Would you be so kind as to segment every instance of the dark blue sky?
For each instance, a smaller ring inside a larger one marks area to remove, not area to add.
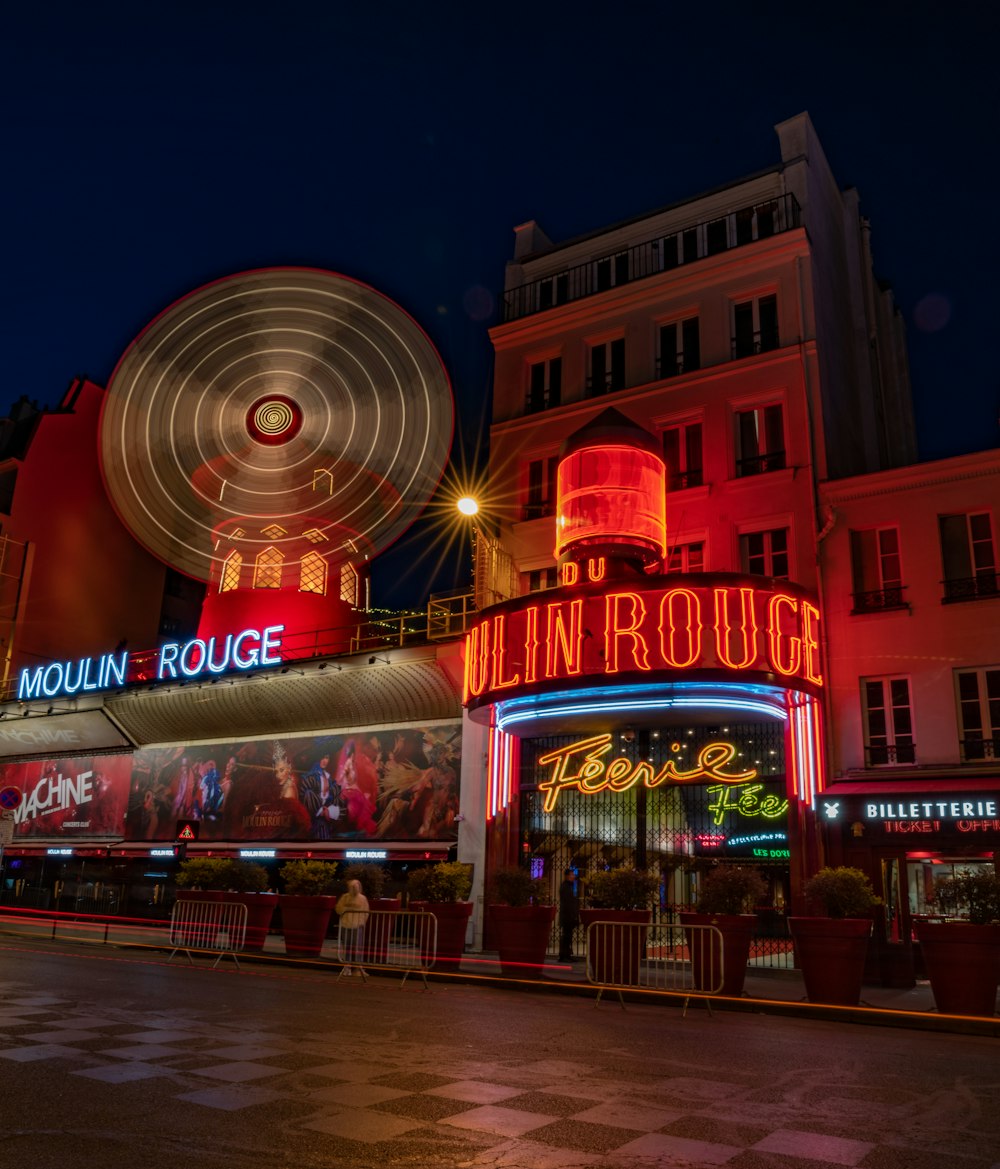
[[[476,435],[489,390],[488,299],[500,291],[515,224],[534,217],[556,240],[686,197],[778,161],[773,124],[808,108],[841,186],[856,186],[872,226],[876,270],[893,285],[908,326],[922,458],[932,458],[997,445],[1000,387],[994,354],[997,301],[996,125],[1000,99],[995,56],[997,22],[987,2],[822,4],[805,6],[720,3],[682,11],[672,3],[377,3],[95,3],[20,6],[6,24],[1,68],[5,150],[3,290],[4,409],[21,395],[52,405],[77,373],[104,383],[130,340],[161,308],[209,279],[274,263],[327,267],[367,281],[401,303],[428,330],[452,373],[465,435]]]

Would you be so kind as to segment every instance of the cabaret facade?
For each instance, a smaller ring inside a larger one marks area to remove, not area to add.
[[[902,327],[890,297],[873,276],[868,235],[854,192],[839,191],[807,114],[778,125],[781,163],[754,176],[564,243],[553,243],[534,221],[517,227],[499,324],[490,331],[496,354],[490,490],[494,528],[520,574],[520,593],[483,612],[467,638],[465,692],[470,715],[491,733],[487,781],[488,867],[523,858],[554,886],[567,864],[579,874],[628,862],[661,874],[661,908],[690,904],[705,865],[736,860],[761,864],[769,879],[768,910],[785,910],[825,854],[816,803],[829,782],[828,647],[818,555],[827,535],[818,486],[825,480],[898,466],[916,458]]]
[[[293,857],[386,862],[399,886],[409,866],[450,858],[476,862],[481,843],[479,786],[468,774],[486,738],[461,712],[461,625],[438,605],[432,637],[426,622],[371,611],[370,562],[406,528],[437,486],[448,452],[454,411],[447,376],[428,338],[399,307],[369,287],[330,272],[284,269],[242,273],[197,290],[162,313],[127,350],[106,387],[75,380],[57,410],[40,413],[21,403],[4,430],[3,594],[6,699],[0,705],[0,784],[17,804],[6,814],[0,896],[6,905],[142,915],[168,913],[179,855],[248,855],[266,865],[277,888],[281,861]],[[72,457],[72,484],[50,472]],[[385,401],[371,385],[395,387]]]

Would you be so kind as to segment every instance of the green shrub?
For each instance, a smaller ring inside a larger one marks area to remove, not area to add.
[[[410,901],[451,902],[467,900],[471,892],[472,882],[471,866],[461,862],[445,862],[412,870],[408,876],[407,888]]]
[[[749,914],[767,893],[767,885],[757,868],[735,865],[721,864],[708,870],[702,878],[697,908],[699,912],[709,914]]]
[[[279,873],[283,879],[285,893],[294,896],[302,895],[306,896],[329,895],[335,891],[337,881],[335,864],[314,860],[291,860],[282,865]]]
[[[803,885],[803,894],[808,902],[822,907],[824,915],[833,918],[868,917],[873,909],[883,902],[876,895],[869,878],[864,872],[855,867],[823,867]]]
[[[531,877],[527,869],[518,866],[498,869],[493,875],[490,884],[491,899],[496,903],[511,906],[526,906],[532,904],[543,904],[547,899],[542,880]]]
[[[588,876],[585,882],[591,901],[600,908],[629,910],[646,908],[658,890],[659,882],[655,875],[628,867],[598,871]]]
[[[950,877],[944,877],[935,882],[933,893],[933,902],[943,913],[953,916],[965,913],[970,924],[981,925],[989,924],[1000,920],[1000,877],[994,868],[984,866],[967,870]]]
[[[363,893],[369,898],[374,899],[381,898],[388,878],[388,873],[383,866],[369,862],[354,862],[345,866],[341,874],[342,879],[346,882],[357,879],[361,884]]]
[[[268,874],[264,866],[250,862],[226,858],[198,857],[184,860],[179,864],[176,882],[179,888],[185,888],[246,893],[267,891],[269,884]]]

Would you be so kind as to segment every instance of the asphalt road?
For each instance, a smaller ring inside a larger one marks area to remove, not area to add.
[[[732,1169],[851,1166],[872,1169],[1000,1169],[1000,1050],[995,1039],[766,1016],[681,1009],[664,1003],[594,1006],[593,999],[461,984],[400,985],[399,977],[345,980],[332,971],[260,966],[193,968],[163,955],[0,940],[0,1166],[33,1169],[270,1169],[377,1169],[407,1166],[456,1169],[641,1169],[725,1165]]]

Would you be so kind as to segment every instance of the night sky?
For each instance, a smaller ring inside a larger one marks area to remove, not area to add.
[[[907,326],[922,459],[997,446],[1000,387],[995,356],[998,252],[996,15],[989,2],[808,4],[804,5],[631,3],[598,4],[338,3],[99,3],[75,6],[64,0],[5,15],[2,69],[4,144],[3,348],[6,362],[2,412],[21,396],[54,406],[72,377],[83,373],[104,385],[128,342],[160,309],[209,280],[249,268],[290,264],[329,268],[368,282],[407,308],[435,340],[453,380],[467,458],[488,416],[491,353],[487,336],[517,223],[534,218],[558,241],[690,196],[778,162],[775,123],[808,109],[841,186],[857,186],[872,234],[877,273],[893,286]],[[426,566],[376,599],[397,605],[426,590]],[[419,530],[393,558],[403,563],[429,537]]]

